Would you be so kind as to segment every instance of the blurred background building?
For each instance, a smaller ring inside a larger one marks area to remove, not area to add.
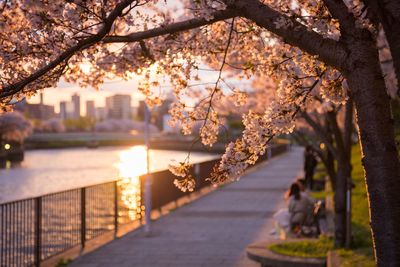
[[[90,100],[86,101],[86,117],[92,118],[96,118],[96,111],[95,102],[93,100]]]
[[[106,102],[107,118],[110,119],[131,119],[132,117],[131,104],[131,96],[129,95],[117,94],[116,95],[110,96],[106,98]]]

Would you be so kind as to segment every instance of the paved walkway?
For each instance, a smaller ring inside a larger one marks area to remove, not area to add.
[[[293,179],[300,173],[302,164],[302,150],[294,147],[292,151],[260,165],[256,169],[246,175],[239,181],[223,187],[161,218],[153,223],[153,233],[152,237],[146,237],[139,231],[132,232],[74,261],[70,266],[92,267],[163,266],[184,267],[211,266],[260,266],[246,258],[245,247],[250,243],[271,238],[269,233],[273,227],[272,214],[278,209],[284,205],[283,194]]]

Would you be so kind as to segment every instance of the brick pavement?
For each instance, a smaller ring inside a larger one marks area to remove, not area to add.
[[[68,266],[73,267],[121,267],[136,266],[140,267],[155,266],[193,267],[200,266],[260,266],[246,258],[245,249],[249,243],[265,240],[272,237],[268,234],[273,227],[272,214],[279,208],[284,206],[283,194],[293,179],[302,171],[302,150],[294,147],[290,152],[261,164],[242,177],[240,181],[227,185],[160,218],[152,224],[153,229],[150,237],[146,237],[141,230],[137,230],[109,243],[98,249],[77,259]]]

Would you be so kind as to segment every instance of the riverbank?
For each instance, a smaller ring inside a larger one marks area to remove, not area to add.
[[[101,133],[79,132],[77,133],[37,133],[32,135],[25,140],[25,148],[29,150],[36,149],[53,149],[77,147],[86,147],[90,144],[95,143],[98,147],[111,146],[125,146],[144,145],[144,134],[117,133]],[[222,154],[225,149],[225,143],[217,143],[212,147],[205,147],[199,142],[193,144],[193,137],[190,137],[178,135],[173,135],[153,134],[150,143],[150,149],[169,150],[188,151],[212,153]]]

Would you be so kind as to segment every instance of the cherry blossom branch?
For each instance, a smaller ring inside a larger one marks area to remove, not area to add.
[[[256,0],[242,0],[236,1],[225,10],[214,12],[211,19],[207,18],[196,18],[163,26],[146,31],[133,33],[125,36],[106,36],[112,28],[113,23],[117,17],[121,15],[125,8],[130,6],[134,0],[125,0],[117,5],[114,9],[104,21],[104,25],[100,31],[96,34],[80,41],[75,45],[67,49],[57,57],[42,67],[25,78],[15,83],[3,87],[0,94],[0,100],[22,91],[24,87],[45,75],[65,60],[71,57],[77,52],[99,43],[135,42],[163,35],[171,34],[196,28],[219,21],[238,16],[244,16],[262,27],[274,33],[283,38],[285,42],[296,46],[312,55],[319,55],[321,59],[327,63],[340,69],[345,68],[347,53],[340,43],[334,40],[324,38],[319,34],[313,31],[308,31],[306,27],[296,21],[260,2]],[[286,27],[281,25],[282,20],[290,25]]]
[[[219,82],[221,81],[222,77],[222,72],[226,63],[227,56],[230,45],[231,44],[232,36],[234,30],[234,26],[235,18],[233,18],[231,24],[230,30],[229,32],[227,44],[225,48],[221,65],[219,69],[219,74],[212,92],[211,95],[206,98],[207,100],[209,97],[209,101],[207,111],[201,127],[199,131],[200,135],[192,141],[192,143],[189,149],[188,154],[184,161],[184,163],[188,163],[190,158],[191,151],[194,145],[200,141],[202,137],[201,138],[201,134],[204,130],[206,126],[209,119],[209,115],[212,109],[212,104],[213,98],[215,94],[219,89],[218,88]],[[219,128],[219,123],[218,126]]]
[[[232,18],[238,16],[239,12],[236,10],[230,9],[226,9],[226,10],[214,12],[211,19],[201,18],[195,18],[180,22],[173,23],[168,25],[165,25],[145,31],[132,33],[124,36],[109,36],[105,37],[102,41],[104,43],[119,43],[138,42],[138,41],[152,38],[164,35],[172,34],[201,27],[207,25],[223,20]]]
[[[235,19],[233,17],[232,21],[227,44],[225,49],[223,58],[219,71],[218,77],[216,82],[215,83],[214,89],[211,95],[210,96],[209,105],[202,129],[201,127],[200,132],[206,124],[212,105],[212,101],[215,94],[217,92],[219,83],[222,77],[222,72],[224,67],[226,63],[227,56],[229,47],[231,43],[233,30],[234,28],[234,21]]]
[[[0,14],[6,9],[8,2],[8,0],[3,0],[5,1],[2,1],[0,8]]]
[[[158,36],[162,35],[171,34],[203,26],[222,20],[234,17],[238,15],[238,11],[229,9],[222,11],[218,11],[213,14],[213,19],[208,20],[204,18],[197,18],[181,22],[174,23],[169,25],[142,32],[135,33],[125,36],[106,36],[112,28],[113,23],[122,13],[125,8],[130,6],[134,0],[125,0],[117,5],[104,21],[104,25],[97,34],[81,40],[75,45],[67,49],[57,57],[24,79],[12,84],[2,87],[0,94],[0,99],[5,99],[23,90],[24,87],[45,75],[64,61],[69,59],[76,53],[92,46],[102,41],[103,43],[128,42],[136,42]]]
[[[255,23],[259,26],[266,29],[282,38],[284,42],[299,48],[311,55],[318,55],[325,63],[334,67],[340,70],[345,69],[349,66],[349,62],[345,60],[348,58],[348,54],[342,44],[332,39],[324,38],[317,32],[308,30],[307,27],[293,19],[277,11],[257,0],[239,0],[234,5],[242,10],[242,15]]]
[[[242,137],[241,139],[237,139],[235,143],[231,143],[227,146],[225,154],[219,164],[214,166],[213,171],[210,178],[206,178],[213,184],[218,184],[223,183],[228,180],[240,176],[249,164],[254,164],[259,156],[272,139],[276,136],[277,132],[269,134],[261,132],[261,143],[256,146],[264,148],[254,150],[247,138]],[[307,90],[305,91],[301,100],[296,106],[295,110],[289,115],[292,121],[301,110],[309,95],[318,84],[326,71],[322,71],[319,76]],[[274,117],[270,118],[272,121],[283,114],[274,114]],[[256,127],[262,127],[259,123]],[[281,111],[285,114],[287,110]]]
[[[170,34],[204,26],[218,21],[238,16],[244,17],[254,22],[261,27],[266,29],[279,36],[287,43],[300,48],[302,50],[312,55],[319,55],[323,61],[332,66],[340,70],[346,68],[348,61],[345,60],[348,58],[347,52],[340,42],[331,39],[325,38],[318,33],[313,31],[309,31],[306,26],[258,1],[259,0],[239,0],[232,4],[225,10],[214,13],[212,19],[208,20],[204,18],[197,18],[168,25],[146,31],[134,33],[124,36],[110,36],[103,39],[104,43],[123,42],[134,42],[167,34]],[[280,25],[281,21],[288,25]]]
[[[119,16],[124,9],[131,4],[135,0],[125,0],[118,4],[117,4],[113,11],[111,11],[107,18],[104,21],[104,25],[97,34],[81,41],[80,41],[75,45],[67,49],[56,58],[35,72],[30,75],[26,78],[15,83],[1,88],[0,99],[4,99],[17,93],[29,84],[45,75],[49,72],[55,68],[64,61],[65,61],[72,57],[75,53],[91,46],[97,43],[103,39],[112,28],[113,23]]]

